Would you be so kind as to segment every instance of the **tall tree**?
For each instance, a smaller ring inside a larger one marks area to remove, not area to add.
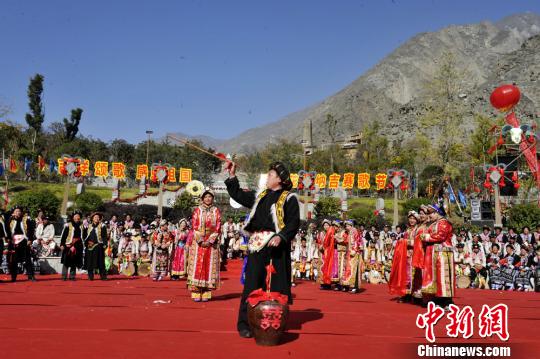
[[[43,103],[42,105],[43,86],[44,76],[40,74],[36,74],[33,78],[30,79],[30,83],[28,87],[27,96],[28,94],[30,113],[26,113],[25,119],[29,127],[33,129],[34,131],[32,139],[32,152],[34,152],[36,139],[38,135],[41,131],[44,120]]]
[[[79,108],[78,108],[71,110],[71,117],[69,121],[65,118],[63,120],[66,132],[66,138],[69,142],[70,141],[74,140],[79,130],[79,126],[81,119],[83,110]]]
[[[333,148],[335,144],[337,135],[338,124],[338,120],[331,114],[327,114],[325,121],[326,130],[329,137],[330,143],[330,147]],[[334,155],[332,150],[330,153],[330,169],[332,173],[335,172],[334,163]]]
[[[426,136],[434,139],[433,164],[443,167],[446,174],[454,178],[460,175],[465,153],[465,147],[462,141],[463,134],[460,126],[463,118],[465,117],[466,109],[459,95],[463,90],[466,73],[458,68],[455,57],[452,53],[448,52],[442,55],[439,61],[439,65],[432,79],[428,82],[426,89],[429,93],[429,100],[424,104],[425,112],[420,118],[420,123]]]

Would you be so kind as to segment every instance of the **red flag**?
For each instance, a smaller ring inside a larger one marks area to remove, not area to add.
[[[10,166],[9,168],[10,172],[15,173],[18,171],[18,167],[16,161],[12,158],[10,156]]]
[[[38,157],[38,167],[40,171],[44,171],[46,166],[46,163],[44,159],[40,154]]]

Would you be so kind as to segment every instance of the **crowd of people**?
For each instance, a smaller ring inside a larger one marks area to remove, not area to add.
[[[321,288],[356,293],[362,280],[372,283],[389,283],[392,294],[402,294],[404,300],[414,297],[421,298],[422,280],[426,291],[430,281],[426,274],[435,251],[440,253],[436,259],[452,266],[447,272],[447,277],[456,281],[448,287],[469,288],[485,288],[501,290],[533,291],[539,280],[536,272],[540,264],[540,225],[533,231],[526,226],[518,232],[514,227],[504,231],[499,227],[484,227],[480,233],[473,233],[465,228],[451,229],[446,238],[440,238],[434,246],[426,236],[428,229],[439,220],[444,218],[444,210],[438,206],[426,206],[415,212],[408,213],[408,227],[397,226],[393,231],[386,225],[380,230],[373,226],[368,229],[362,224],[357,225],[351,220],[342,221],[325,219],[320,224],[310,223],[299,231],[291,247],[293,282],[300,280],[313,280],[321,284]],[[407,288],[392,288],[401,276]],[[431,228],[434,233],[442,228]]]
[[[300,280],[317,281],[321,289],[357,293],[363,280],[374,284],[388,283],[393,294],[400,294],[403,300],[419,298],[434,278],[425,278],[428,267],[426,259],[434,256],[430,251],[452,254],[452,261],[439,256],[437,260],[453,264],[448,276],[456,280],[450,286],[507,290],[532,291],[538,284],[537,270],[540,262],[540,224],[533,231],[526,226],[520,230],[484,227],[480,233],[474,233],[464,228],[452,231],[448,240],[441,241],[439,246],[431,246],[422,236],[435,220],[429,216],[437,210],[424,207],[418,212],[409,212],[407,227],[398,226],[393,230],[387,224],[380,230],[374,226],[368,228],[351,220],[326,219],[304,223],[291,243],[291,275],[292,287]],[[42,210],[34,220],[18,206],[0,217],[0,243],[4,258],[3,269],[10,272],[13,282],[23,270],[31,281],[35,281],[34,271],[37,257],[61,256],[62,280],[75,280],[77,270],[84,270],[91,281],[96,273],[105,281],[109,272],[116,272],[130,276],[150,276],[154,281],[186,279],[194,301],[208,301],[211,297],[211,292],[219,287],[219,271],[224,270],[228,259],[246,258],[248,254],[248,236],[242,231],[242,224],[229,217],[222,223],[220,211],[213,203],[214,197],[212,191],[206,191],[191,216],[174,223],[157,216],[150,221],[145,218],[135,221],[129,213],[120,218],[114,215],[106,221],[99,211],[86,216],[77,211],[73,212],[61,231],[59,244],[55,239],[55,228]],[[404,277],[405,288],[397,283],[396,276]]]
[[[227,247],[220,242],[229,236],[229,232],[222,234],[221,213],[214,203],[214,193],[207,189],[202,195],[200,205],[195,208],[191,218],[172,223],[157,215],[150,223],[145,217],[136,222],[128,213],[121,220],[115,214],[105,222],[103,213],[96,212],[84,217],[80,211],[74,211],[61,231],[59,241],[55,240],[55,229],[44,212],[40,211],[36,218],[31,218],[22,207],[15,207],[0,216],[0,263],[5,273],[9,273],[13,282],[17,280],[18,274],[25,272],[31,281],[35,281],[35,270],[37,258],[47,256],[59,256],[62,267],[61,275],[63,280],[76,280],[78,270],[86,273],[89,280],[94,280],[94,275],[99,274],[101,280],[107,280],[108,273],[117,272],[127,275],[151,276],[154,281],[161,281],[167,277],[173,280],[186,279],[194,301],[208,301],[211,297],[211,292],[219,287],[220,249]],[[231,229],[229,223],[223,227],[233,232],[231,242],[237,231]]]

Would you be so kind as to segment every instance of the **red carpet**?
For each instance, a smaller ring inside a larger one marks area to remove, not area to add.
[[[229,271],[222,273],[223,287],[216,292],[214,300],[207,303],[192,303],[184,282],[165,281],[156,283],[147,278],[131,279],[116,277],[107,282],[86,280],[86,276],[75,282],[63,282],[56,276],[38,276],[38,283],[29,283],[23,275],[17,283],[0,283],[0,350],[3,358],[136,358],[262,358],[292,356],[299,358],[349,358],[375,354],[377,358],[402,356],[408,351],[413,354],[417,347],[405,343],[427,344],[422,330],[415,327],[416,316],[425,310],[417,306],[396,303],[387,293],[386,285],[363,285],[363,291],[357,295],[322,291],[312,282],[302,282],[294,289],[295,303],[292,307],[288,332],[282,345],[270,348],[258,347],[252,339],[239,338],[235,325],[241,287],[239,281],[240,261],[229,263]],[[471,289],[458,291],[456,302],[459,306],[470,304],[478,316],[482,304],[506,303],[509,307],[509,327],[512,350],[517,347],[524,349],[519,353],[539,353],[540,339],[538,335],[540,294],[532,293],[503,292]],[[437,343],[463,342],[467,343],[500,344],[499,339],[483,339],[477,337],[478,330],[475,326],[475,337],[470,340],[444,338],[444,327],[446,323],[444,319],[437,326]],[[153,304],[154,300],[171,300],[171,304]],[[1,280],[7,280],[7,276],[0,276]]]

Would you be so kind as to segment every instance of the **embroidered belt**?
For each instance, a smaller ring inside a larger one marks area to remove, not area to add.
[[[275,232],[267,231],[259,231],[261,232],[256,232],[251,235],[249,239],[248,246],[250,252],[258,252],[265,247],[270,240],[275,234]]]
[[[434,250],[440,252],[453,252],[453,251],[452,247],[446,246],[442,244],[435,244],[434,246]]]

